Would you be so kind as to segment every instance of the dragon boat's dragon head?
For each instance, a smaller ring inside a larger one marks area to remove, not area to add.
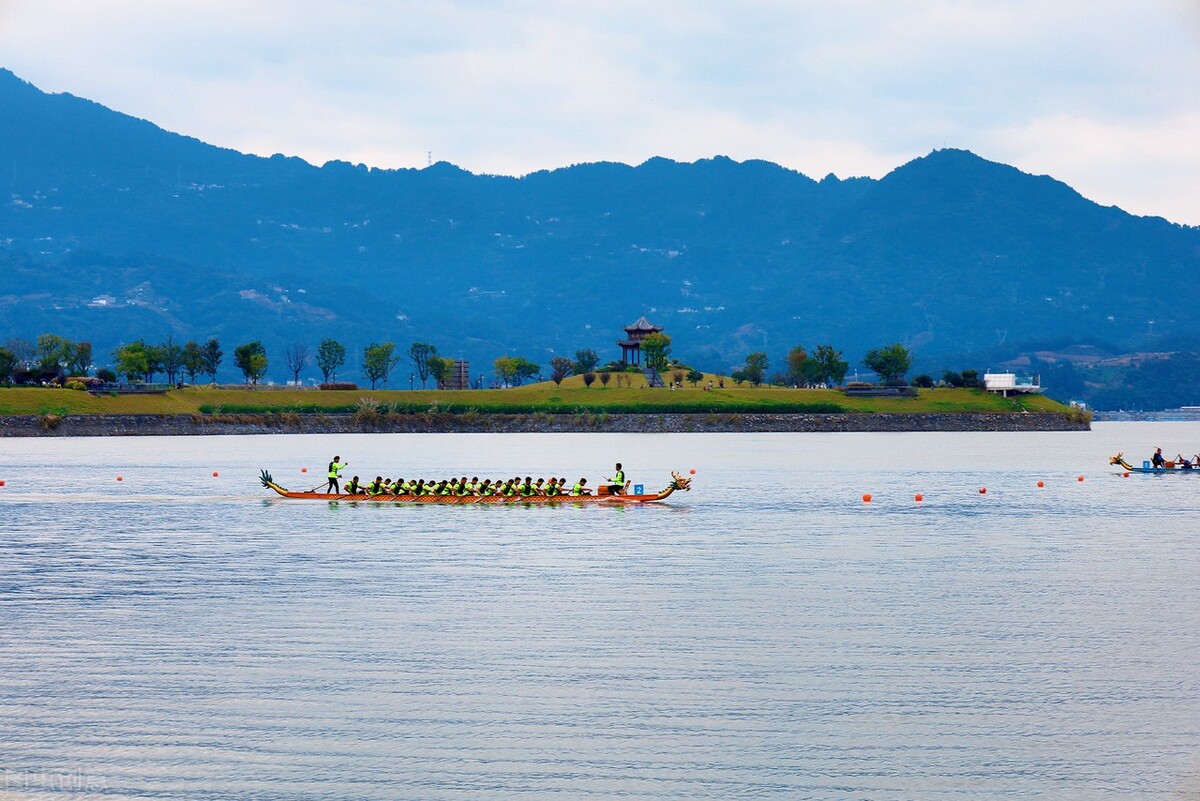
[[[1110,465],[1117,465],[1127,470],[1132,470],[1133,468],[1123,457],[1123,451],[1110,458]]]
[[[669,488],[674,491],[690,491],[692,478],[683,476],[677,472],[673,471],[671,473],[673,479]]]

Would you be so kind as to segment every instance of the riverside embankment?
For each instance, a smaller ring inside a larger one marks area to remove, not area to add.
[[[849,397],[837,390],[736,387],[709,391],[693,388],[674,391],[612,386],[587,388],[574,376],[559,386],[549,383],[500,390],[426,391],[191,387],[157,394],[90,393],[75,390],[44,388],[0,388],[0,436],[121,436],[385,432],[592,432],[955,431],[1065,431],[1089,429],[1089,416],[1037,395],[1006,398],[976,389],[923,389],[914,397]]]
[[[747,432],[1057,431],[1087,431],[1091,425],[1086,417],[1053,412],[849,413],[790,414],[786,413],[668,413],[636,414],[585,413],[577,414],[529,414],[424,412],[412,414],[303,414],[285,413],[212,415],[189,414],[29,415],[0,415],[0,437],[75,436],[194,436],[301,433],[538,433],[585,432],[631,433]]]

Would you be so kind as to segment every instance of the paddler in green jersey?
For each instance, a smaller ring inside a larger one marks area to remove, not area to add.
[[[570,494],[574,496],[590,495],[590,491],[586,487],[586,478],[581,478],[573,487]]]

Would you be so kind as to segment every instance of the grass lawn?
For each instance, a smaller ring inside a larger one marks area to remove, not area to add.
[[[811,411],[885,413],[1068,411],[1067,407],[1043,396],[1033,395],[1006,398],[974,389],[943,389],[921,390],[918,398],[850,398],[836,390],[805,390],[727,385],[724,389],[701,390],[709,376],[695,389],[689,383],[679,390],[645,388],[640,376],[633,376],[633,387],[602,386],[598,381],[587,389],[579,377],[569,377],[559,387],[549,382],[508,389],[452,391],[408,390],[222,389],[199,387],[171,391],[163,395],[94,396],[76,390],[33,388],[0,388],[0,414],[191,414],[203,412],[263,412],[271,410],[347,411],[365,397],[383,404],[400,404],[408,408],[436,405],[444,411],[567,412],[637,411],[644,412],[696,411],[700,412],[803,411],[812,406]]]

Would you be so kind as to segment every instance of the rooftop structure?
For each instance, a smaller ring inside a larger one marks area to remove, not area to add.
[[[641,342],[646,336],[652,333],[662,333],[663,327],[651,324],[643,314],[633,323],[624,327],[627,338],[616,343],[622,348],[622,363],[626,365],[632,364],[640,366]]]
[[[984,375],[984,388],[990,392],[999,392],[1006,397],[1010,394],[1031,394],[1040,393],[1044,390],[1040,385],[1040,376],[1020,376],[1014,373],[993,373],[989,372]]]

